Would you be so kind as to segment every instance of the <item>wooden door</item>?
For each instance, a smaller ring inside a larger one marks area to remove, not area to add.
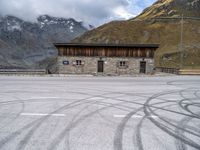
[[[98,61],[98,73],[103,73],[104,69],[104,61]]]
[[[140,73],[144,73],[145,75],[146,71],[146,62],[145,61],[141,61],[140,64]]]

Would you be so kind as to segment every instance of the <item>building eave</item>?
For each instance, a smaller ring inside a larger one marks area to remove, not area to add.
[[[131,48],[159,48],[159,44],[108,44],[100,43],[96,44],[92,43],[54,43],[54,46],[58,48],[59,47],[114,47],[118,48],[116,47]]]

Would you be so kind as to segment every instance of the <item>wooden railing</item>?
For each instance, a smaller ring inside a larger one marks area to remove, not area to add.
[[[166,73],[175,74],[179,74],[179,69],[175,68],[169,68],[159,67],[155,69],[157,70],[157,71]]]

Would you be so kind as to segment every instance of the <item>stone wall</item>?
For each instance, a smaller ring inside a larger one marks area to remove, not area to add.
[[[109,57],[104,58],[96,57],[59,57],[57,58],[58,72],[60,74],[83,74],[102,75],[130,75],[139,74],[140,72],[140,62],[143,61],[147,62],[146,63],[146,73],[149,74],[153,73],[154,65],[154,60],[152,59],[145,59],[143,60],[143,58],[129,58]],[[100,61],[100,60],[104,61],[104,69],[103,73],[98,73],[98,61]],[[83,64],[81,65],[80,66],[76,65],[76,60],[81,60]],[[119,63],[121,61],[125,61],[126,63],[126,65],[124,66],[120,66]],[[67,63],[64,66],[63,62]]]

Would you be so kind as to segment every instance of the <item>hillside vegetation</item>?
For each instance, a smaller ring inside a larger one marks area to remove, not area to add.
[[[184,50],[184,68],[200,68],[200,19],[196,18],[200,16],[200,0],[159,0],[154,4],[150,7],[144,10],[144,12],[135,18],[127,21],[117,21],[106,24],[98,28],[91,31],[87,32],[80,37],[73,40],[73,42],[90,43],[134,43],[147,44],[156,43],[160,44],[160,48],[156,51],[156,67],[173,67],[179,68],[180,64],[180,50]],[[183,49],[180,49],[181,29],[181,20],[182,12],[184,12],[183,33]]]

